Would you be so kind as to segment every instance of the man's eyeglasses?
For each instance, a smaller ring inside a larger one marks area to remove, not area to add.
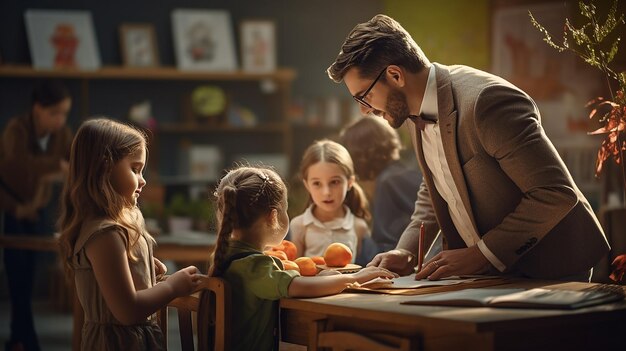
[[[385,67],[378,75],[366,91],[360,96],[353,96],[354,100],[361,104],[362,105],[368,108],[373,108],[369,103],[364,100],[364,99],[369,93],[370,92],[377,82],[386,71],[387,67]]]

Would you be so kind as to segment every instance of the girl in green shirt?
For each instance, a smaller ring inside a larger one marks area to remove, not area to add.
[[[340,293],[351,284],[365,282],[377,277],[392,278],[395,273],[376,267],[368,267],[356,273],[306,277],[300,276],[298,272],[293,270],[284,270],[281,261],[262,253],[266,247],[280,244],[287,233],[289,224],[287,212],[287,188],[279,176],[271,169],[252,167],[239,167],[228,172],[221,180],[215,193],[217,201],[218,236],[209,275],[222,277],[230,283],[232,294],[232,335],[237,335],[237,340],[232,341],[233,350],[277,350],[277,336],[278,302],[280,298],[291,297],[315,297]]]

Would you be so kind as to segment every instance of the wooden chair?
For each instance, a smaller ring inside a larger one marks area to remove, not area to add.
[[[159,324],[165,336],[165,342],[167,346],[167,308],[176,308],[178,313],[181,347],[182,351],[194,351],[194,331],[192,315],[196,316],[197,349],[201,351],[206,350],[224,351],[230,349],[230,308],[231,304],[230,297],[230,288],[227,282],[220,278],[214,277],[203,277],[201,281],[200,290],[191,295],[174,299],[159,312]]]
[[[360,333],[353,331],[332,330],[332,324],[326,320],[315,320],[309,331],[309,350],[317,350],[320,348],[327,348],[334,351],[366,351],[370,350],[385,351],[413,351],[417,350],[417,345],[415,341],[410,338],[380,333]]]

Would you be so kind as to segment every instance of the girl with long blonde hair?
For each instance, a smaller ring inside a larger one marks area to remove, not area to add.
[[[142,215],[137,206],[137,200],[146,183],[143,173],[147,157],[146,137],[143,133],[127,125],[104,118],[87,120],[80,127],[72,144],[68,179],[62,195],[60,226],[61,234],[60,241],[61,251],[69,272],[74,279],[77,294],[84,311],[81,350],[158,350],[165,349],[163,334],[156,323],[155,312],[176,297],[190,294],[197,286],[199,275],[196,267],[190,266],[173,274],[166,280],[157,284],[155,276],[165,273],[165,266],[152,255],[153,239],[145,229]]]

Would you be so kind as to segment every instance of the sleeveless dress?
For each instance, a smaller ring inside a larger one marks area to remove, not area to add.
[[[84,324],[82,330],[81,350],[165,350],[164,337],[157,323],[156,314],[149,316],[144,322],[130,326],[124,325],[115,318],[106,303],[98,286],[93,269],[86,255],[85,245],[92,238],[98,235],[119,235],[124,238],[125,228],[111,220],[92,220],[84,223],[75,244],[72,260],[72,267],[74,271],[77,296],[84,310]],[[151,240],[143,232],[133,252],[138,261],[128,261],[136,290],[142,290],[154,286],[156,281],[153,261],[152,244]]]

